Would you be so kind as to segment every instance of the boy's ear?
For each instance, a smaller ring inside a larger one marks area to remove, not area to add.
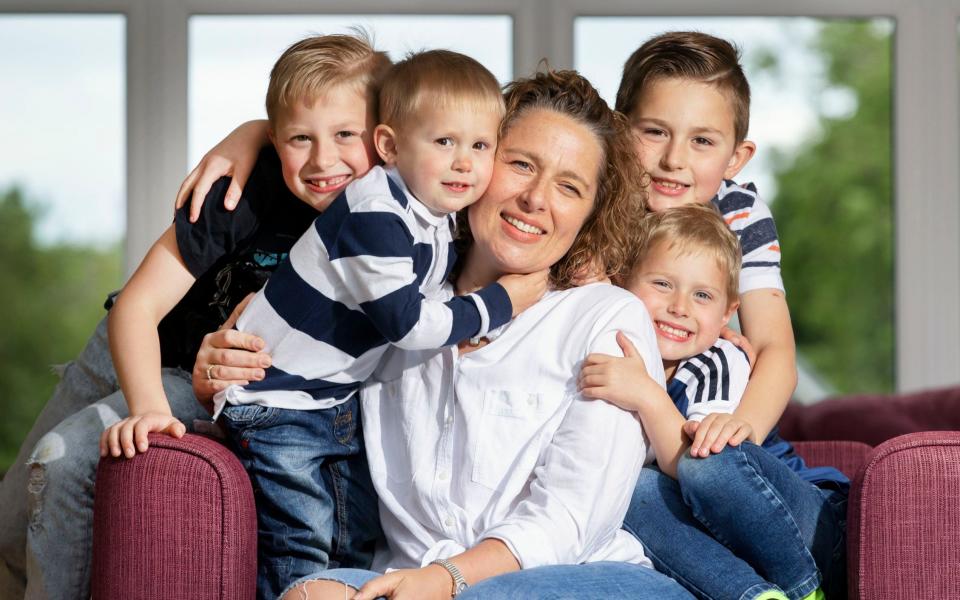
[[[724,172],[724,179],[734,179],[737,174],[743,169],[756,152],[756,146],[752,141],[744,140],[738,145],[730,159],[728,166]]]
[[[378,154],[385,164],[389,166],[395,164],[397,156],[396,132],[386,124],[380,124],[375,128],[373,137],[374,145]]]
[[[738,309],[740,304],[739,299],[734,299],[730,304],[727,311],[724,315],[724,325],[729,325],[729,321]]]
[[[275,147],[276,145],[276,134],[274,129],[272,125],[268,127],[267,134],[269,140]]]

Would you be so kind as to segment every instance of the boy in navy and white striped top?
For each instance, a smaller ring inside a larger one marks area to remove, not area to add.
[[[719,416],[732,414],[740,402],[752,370],[745,352],[718,335],[736,309],[741,255],[740,243],[712,205],[686,205],[647,215],[637,235],[632,268],[621,282],[644,302],[652,318],[668,382],[666,392],[647,375],[645,367],[627,340],[621,340],[625,357],[592,355],[586,359],[581,380],[585,395],[601,398],[638,413],[655,454],[657,469],[643,468],[624,526],[642,541],[656,567],[706,596],[784,600],[783,591],[797,587],[792,575],[782,575],[798,564],[801,578],[810,583],[810,553],[802,543],[795,544],[797,524],[817,528],[817,535],[829,540],[843,539],[842,519],[829,520],[830,506],[844,503],[849,480],[833,467],[810,468],[774,430],[759,446],[747,441],[705,458],[691,451],[690,433],[698,427],[709,427]]]
[[[381,124],[374,131],[373,142],[386,167],[376,167],[346,187],[293,246],[287,259],[245,308],[237,323],[238,329],[261,337],[273,361],[261,381],[231,386],[215,396],[216,410],[256,488],[260,545],[261,595],[275,597],[294,579],[328,567],[329,554],[350,538],[354,523],[377,511],[367,469],[349,462],[361,457],[357,389],[370,375],[389,344],[427,350],[455,344],[501,326],[538,299],[546,289],[546,273],[507,276],[475,293],[447,300],[440,291],[455,261],[452,239],[453,214],[480,198],[490,181],[504,104],[496,79],[474,59],[453,52],[436,50],[411,55],[387,72],[379,92]],[[291,190],[307,194],[338,182],[283,164],[284,178]],[[321,172],[329,150],[317,144],[306,166]],[[287,139],[273,142],[297,145],[305,135],[294,128]],[[336,557],[341,566],[367,567],[360,560]],[[281,164],[287,154],[278,147]]]

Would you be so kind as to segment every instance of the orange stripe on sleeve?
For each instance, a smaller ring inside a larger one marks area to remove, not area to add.
[[[744,212],[735,215],[726,219],[725,220],[728,226],[732,224],[734,221],[745,218],[749,217],[749,212]]]

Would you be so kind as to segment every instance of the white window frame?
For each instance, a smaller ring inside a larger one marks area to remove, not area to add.
[[[960,0],[926,0],[908,3],[897,0],[797,0],[791,4],[751,0],[607,0],[463,0],[455,3],[441,0],[411,0],[400,4],[386,0],[163,0],[0,0],[0,13],[61,14],[120,13],[126,17],[127,205],[126,270],[129,274],[170,219],[173,194],[186,172],[187,140],[188,18],[195,14],[502,14],[513,18],[514,72],[519,75],[533,71],[541,57],[548,57],[551,66],[559,68],[572,66],[574,19],[579,16],[740,16],[889,17],[895,20],[893,157],[894,177],[896,325],[896,379],[899,392],[960,384],[960,118],[960,82],[957,58]]]

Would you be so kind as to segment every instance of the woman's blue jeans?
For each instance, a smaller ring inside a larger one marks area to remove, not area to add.
[[[757,445],[747,442],[702,459],[684,455],[678,466],[677,481],[654,468],[643,468],[623,526],[640,540],[657,569],[673,577],[698,598],[714,600],[749,600],[764,590],[779,589],[792,599],[800,599],[821,586],[829,597],[845,598],[845,550],[846,490],[821,489],[799,477],[792,469]]]
[[[470,587],[458,596],[458,600],[507,600],[526,599],[549,600],[607,600],[613,598],[628,598],[632,600],[691,600],[692,596],[676,582],[650,568],[619,562],[596,562],[586,564],[545,566],[522,570],[490,578]],[[290,587],[289,591],[306,581],[321,579],[340,582],[357,589],[380,574],[375,572],[355,569],[334,569],[321,572],[304,579]]]

